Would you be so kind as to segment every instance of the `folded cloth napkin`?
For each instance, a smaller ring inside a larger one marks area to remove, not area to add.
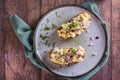
[[[33,64],[44,70],[49,72],[42,63],[38,61],[33,49],[33,45],[32,43],[34,30],[27,24],[21,19],[16,15],[11,15],[9,18],[11,24],[17,36],[22,43],[24,47],[25,52],[24,52],[26,57],[30,59]],[[105,52],[103,56],[103,57],[100,62],[94,69],[87,73],[81,76],[73,78],[68,78],[66,79],[73,80],[88,80],[90,78],[104,66],[108,59],[109,55],[109,47],[110,45],[108,35],[108,30],[104,20],[100,17],[98,8],[97,7],[96,3],[92,0],[88,0],[84,2],[85,3],[80,4],[80,6],[87,9],[97,16],[103,26],[103,27],[105,30],[105,34],[107,35],[106,38],[107,39],[106,42],[107,42]]]

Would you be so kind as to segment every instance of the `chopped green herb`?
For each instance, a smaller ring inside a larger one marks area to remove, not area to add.
[[[43,29],[45,30],[49,30],[51,29],[47,26]]]
[[[40,33],[40,37],[43,41],[44,40],[47,38],[48,38],[48,36],[44,36],[41,34]]]
[[[71,56],[75,56],[75,49],[72,49],[71,52]]]
[[[69,24],[69,27],[77,27],[79,25],[77,21],[76,23],[73,23]]]
[[[44,44],[49,47],[51,45],[47,39]]]
[[[52,31],[54,28],[58,28],[57,27],[53,22],[52,24],[52,29],[51,27]]]
[[[56,43],[54,42],[52,45],[54,49]]]

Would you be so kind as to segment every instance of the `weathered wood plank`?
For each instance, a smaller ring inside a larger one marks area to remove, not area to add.
[[[119,65],[120,61],[120,41],[117,41],[113,40],[112,43],[112,69],[111,67],[112,71],[112,80],[119,80],[120,78],[120,63]]]
[[[112,0],[112,15],[111,13],[112,21],[114,23],[111,23],[112,27],[112,40],[120,40],[120,36],[117,35],[120,35],[120,29],[119,24],[120,26],[120,0],[114,0],[116,1]]]
[[[5,43],[6,41],[5,50],[6,61],[5,64],[6,80],[39,80],[40,78],[40,69],[39,69],[31,63],[29,59],[26,58],[23,51],[24,51],[23,48],[22,44],[20,42],[16,36],[9,22],[8,18],[9,14],[16,14],[21,17],[21,18],[27,22],[29,22],[28,19],[28,0],[20,1],[22,0],[6,0],[6,6],[5,4],[6,9],[6,13],[5,26]]]
[[[5,52],[4,46],[5,42],[4,37],[5,37],[4,32],[4,28],[5,30],[4,25],[4,16],[5,18],[4,11],[5,6],[4,8],[5,4],[4,0],[1,0],[0,3],[0,73],[1,71],[0,78],[1,80],[5,80],[5,63],[4,50]]]
[[[43,15],[47,12],[54,7],[54,0],[41,0],[41,15]]]
[[[36,26],[38,23],[40,19],[41,13],[40,14],[41,8],[41,0],[28,0],[28,23],[32,28],[36,28]]]
[[[112,69],[111,67],[112,71],[112,80],[116,80],[120,79],[120,75],[119,77],[120,73],[120,35],[119,37],[120,33],[120,0],[112,0],[112,15],[111,13],[112,20],[111,24],[112,28],[112,51],[111,49],[112,55]]]
[[[74,0],[55,0],[55,7],[58,6],[60,6],[68,4],[75,4],[76,1]]]
[[[81,5],[79,4],[85,1],[86,0],[76,0],[76,4],[79,5]]]
[[[15,46],[15,42],[18,43],[18,40],[15,35],[14,32],[13,32],[8,20],[9,14],[12,14],[17,13],[17,10],[15,6],[17,4],[17,0],[15,1],[13,0],[9,0],[5,1],[5,13],[6,11],[5,15],[6,19],[5,17],[5,43],[6,41],[5,48],[5,74],[6,72],[5,76],[6,80],[10,80],[8,79],[12,80],[13,79],[14,80],[15,78],[15,74],[14,74],[16,70],[13,70],[16,68],[14,66],[16,65],[14,64],[16,60],[17,59],[11,57],[14,57],[14,53],[15,55],[14,51],[16,50],[13,50],[18,48],[16,47],[17,48],[12,47]],[[14,3],[12,2],[14,1]],[[12,7],[9,7],[10,6]]]

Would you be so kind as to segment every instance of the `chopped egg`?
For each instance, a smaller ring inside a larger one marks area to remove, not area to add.
[[[57,47],[51,50],[49,54],[50,58],[50,60],[56,64],[62,65],[66,66],[64,65],[68,65],[80,62],[84,60],[86,52],[85,49],[80,46],[76,46],[78,47],[68,48],[57,48]]]
[[[59,27],[61,28],[58,28],[57,32],[58,36],[64,39],[73,38],[77,37],[75,36],[81,34],[81,32],[85,31],[88,27],[91,21],[91,19],[90,15],[86,12],[83,12],[81,13],[74,18],[70,21],[66,23],[64,23]]]

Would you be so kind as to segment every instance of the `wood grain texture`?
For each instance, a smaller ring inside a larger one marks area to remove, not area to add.
[[[112,16],[112,24],[111,22],[112,30],[112,46],[111,50],[112,54],[112,69],[111,67],[112,73],[112,80],[116,80],[120,79],[120,35],[119,37],[120,33],[120,0],[116,0],[114,1],[112,0],[112,11],[111,16],[112,14],[111,18]]]
[[[32,28],[36,28],[36,26],[38,23],[40,19],[41,15],[41,10],[40,12],[41,8],[41,0],[28,0],[28,23]]]
[[[13,13],[18,15],[19,16],[24,20],[27,22],[29,22],[28,19],[28,0],[20,1],[22,0],[6,0],[5,5],[6,9],[5,12],[6,10],[5,25],[5,43],[6,41],[5,48],[5,54],[6,58],[4,59],[6,59],[5,64],[5,69],[6,77],[5,75],[6,80],[36,80],[41,79],[40,73],[40,69],[39,69],[30,62],[30,60],[25,57],[23,47],[21,43],[16,36],[10,24],[8,19],[9,15],[9,14],[13,14]],[[12,8],[14,9],[11,9]]]
[[[40,69],[31,63],[30,60],[25,57],[23,47],[21,43],[16,36],[9,22],[8,17],[12,14],[16,14],[22,18],[24,20],[34,29],[35,29],[37,24],[42,16],[50,10],[58,6],[64,5],[67,4],[75,4],[79,5],[80,3],[86,1],[84,0],[0,0],[0,38],[1,36],[0,43],[0,73],[0,80],[66,80],[63,78],[50,73],[48,73]],[[120,64],[119,66],[120,60],[120,35],[119,37],[120,31],[120,0],[95,0],[97,4],[100,11],[100,14],[106,22],[108,26],[110,34],[111,44],[111,50],[109,59],[107,63],[98,73],[93,76],[90,80],[119,80],[120,78]]]
[[[40,12],[41,10],[41,15],[43,15],[48,12],[48,11],[54,7],[54,0],[41,0],[41,8]]]
[[[4,24],[5,10],[4,11],[5,7],[5,3],[4,0],[1,0],[0,3],[0,70],[1,74],[0,75],[0,79],[4,80],[5,78],[5,59],[4,54],[5,50],[4,47],[5,41],[4,38],[5,40],[4,34],[5,36],[4,31],[4,27],[2,26],[6,26]]]

